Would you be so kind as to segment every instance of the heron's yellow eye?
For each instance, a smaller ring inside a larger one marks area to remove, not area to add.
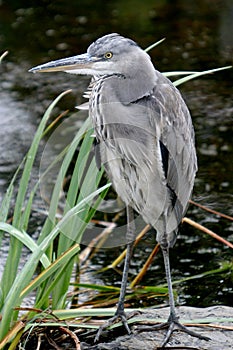
[[[106,52],[104,55],[105,58],[107,59],[111,59],[113,55],[113,53],[111,52]]]

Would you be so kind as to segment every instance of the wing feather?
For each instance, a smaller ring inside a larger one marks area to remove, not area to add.
[[[99,113],[99,117],[95,122],[95,133],[99,143],[101,163],[105,166],[107,172],[117,192],[125,203],[131,206],[141,214],[145,221],[157,229],[157,240],[162,241],[165,231],[168,236],[168,241],[171,246],[175,240],[175,232],[186,210],[188,201],[192,192],[197,166],[194,138],[194,133],[190,114],[186,105],[179,92],[170,81],[156,70],[158,84],[142,98],[123,104],[115,93],[119,84],[119,78],[115,77],[106,78],[106,82],[97,88],[101,89],[101,99],[98,103],[97,110],[91,114],[95,115]]]

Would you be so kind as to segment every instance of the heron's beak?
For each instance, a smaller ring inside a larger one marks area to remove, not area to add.
[[[75,56],[57,60],[46,63],[32,68],[28,71],[33,73],[38,72],[46,72],[65,71],[71,73],[82,73],[82,70],[85,71],[92,68],[92,66],[95,62],[99,60],[97,57],[93,57],[91,56],[87,53]]]

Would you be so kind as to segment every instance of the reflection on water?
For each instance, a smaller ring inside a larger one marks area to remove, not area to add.
[[[11,176],[29,146],[38,121],[48,105],[61,91],[72,87],[73,92],[62,101],[54,112],[56,116],[59,110],[69,109],[73,112],[74,106],[83,102],[82,93],[86,89],[89,79],[85,77],[68,76],[62,73],[43,75],[32,75],[26,71],[33,66],[49,60],[84,52],[89,44],[98,37],[109,32],[119,32],[134,39],[144,47],[164,37],[166,41],[150,53],[157,68],[162,71],[177,70],[204,70],[232,64],[233,46],[233,4],[231,0],[219,1],[205,0],[192,2],[188,1],[127,1],[123,0],[103,2],[90,0],[86,1],[69,0],[69,6],[64,2],[37,1],[34,7],[28,7],[28,2],[22,0],[17,2],[3,0],[0,4],[0,33],[1,49],[11,51],[4,60],[1,68],[0,137],[0,199]],[[199,170],[194,191],[194,199],[215,209],[232,216],[233,185],[232,180],[233,167],[232,150],[233,113],[232,94],[232,69],[190,82],[180,88],[191,111],[196,132],[196,140],[199,164]],[[232,259],[229,249],[185,226],[171,255],[175,278],[215,268],[225,259]],[[213,287],[211,278],[204,281],[207,287],[198,288],[194,282],[183,286],[183,293],[188,303],[199,304],[229,303],[233,293],[230,284],[230,276],[218,276]],[[188,215],[227,238],[232,239],[232,225],[224,220],[205,213],[191,206]],[[144,283],[151,284],[164,282],[163,266],[159,269],[160,261],[156,260],[154,267]],[[143,247],[137,251],[137,262],[143,260],[147,248]],[[98,267],[108,256],[104,253],[96,263]],[[132,270],[139,268],[134,260]],[[213,289],[213,295],[209,293],[209,289]]]

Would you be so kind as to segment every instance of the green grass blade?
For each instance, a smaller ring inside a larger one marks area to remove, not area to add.
[[[91,137],[92,132],[90,120],[88,118],[84,123],[70,144],[65,147],[65,152],[62,151],[64,158],[60,167],[60,171],[56,180],[51,198],[48,218],[46,224],[44,225],[42,233],[39,238],[40,243],[46,235],[47,236],[49,231],[51,231],[55,224],[58,205],[59,205],[60,193],[63,188],[63,184],[69,168],[80,142],[82,141],[75,167],[71,178],[71,182],[66,197],[66,203],[63,215],[72,207],[76,204],[77,195],[80,190],[80,179],[82,178],[84,169],[86,165],[86,161],[90,153],[93,141],[93,137]],[[66,266],[66,273],[61,277],[60,281],[53,290],[53,306],[57,305],[58,302],[62,297],[65,304],[64,297],[69,286],[70,278],[73,268],[73,262],[71,261],[69,265]],[[58,248],[55,254],[59,256],[66,250],[73,245],[75,239],[65,232],[59,234]],[[42,291],[48,288],[49,281],[46,281],[41,287]],[[72,226],[76,219],[72,219],[68,226]],[[47,175],[42,173],[41,179],[43,182],[43,177]],[[56,158],[61,161],[60,153]],[[75,230],[77,235],[79,231],[76,226]],[[51,254],[54,252],[51,246]],[[52,163],[56,164],[56,160]],[[87,208],[85,206],[84,212]]]
[[[51,292],[56,284],[59,278],[60,274],[64,273],[64,269],[65,269],[67,264],[73,256],[77,254],[79,252],[80,248],[78,244],[76,244],[72,247],[61,256],[57,259],[44,270],[27,286],[24,289],[21,293],[20,296],[22,298],[26,297],[31,291],[36,289],[42,283],[46,280],[52,276],[52,279],[51,279],[47,289],[39,299],[35,305],[36,308],[40,308],[41,306],[45,301],[44,299],[48,297]],[[57,277],[55,274],[58,270],[59,274]]]
[[[183,278],[178,280],[174,280],[172,284],[175,285],[179,285],[184,282],[191,280],[199,279],[205,277],[217,274],[222,273],[233,270],[233,263],[231,262],[226,262],[224,261],[219,268],[207,271],[204,272],[199,274],[186,277]],[[165,287],[168,285],[165,283],[157,287]]]
[[[10,204],[12,197],[14,188],[14,184],[17,176],[25,160],[24,158],[21,163],[17,169],[10,182],[6,191],[6,193],[4,197],[3,198],[0,208],[0,221],[4,221],[5,222],[8,216],[9,212]]]
[[[78,203],[98,188],[99,182],[103,173],[104,172],[97,169],[95,160],[90,157],[93,141],[93,136],[92,138],[93,130],[88,123],[88,128],[82,141],[74,168],[66,199],[66,205],[64,211],[64,213],[77,203]],[[59,235],[58,249],[57,252],[58,256],[71,246],[76,242],[80,242],[83,233],[88,223],[94,214],[96,209],[93,205],[87,204],[81,212],[71,220],[63,233]],[[66,301],[65,296],[70,284],[70,280],[73,269],[73,262],[72,260],[66,268],[66,273],[61,276],[60,280],[53,292],[52,303],[53,301],[53,308],[62,307],[65,305]],[[69,155],[69,149],[66,155],[69,163],[73,158],[73,154]],[[98,205],[96,201],[94,205]],[[98,203],[100,203],[100,199]]]
[[[5,232],[7,232],[16,239],[20,242],[32,252],[34,252],[38,247],[38,246],[35,242],[25,231],[21,231],[9,224],[2,222],[0,222],[0,231]],[[45,269],[47,267],[50,265],[50,261],[49,260],[45,254],[43,254],[40,260]]]
[[[50,105],[44,115],[38,127],[30,148],[27,154],[26,159],[24,170],[20,182],[20,184],[16,201],[14,213],[13,223],[17,228],[21,223],[21,227],[24,223],[20,221],[22,221],[22,216],[21,214],[23,209],[25,197],[30,179],[31,171],[39,145],[41,139],[45,128],[48,121],[50,117],[51,113],[55,106],[63,96],[70,92],[70,90],[68,90],[59,95]]]
[[[89,156],[93,142],[93,138],[91,137],[92,129],[87,131],[84,138],[81,146],[79,152],[72,176],[71,180],[67,194],[66,205],[64,210],[64,214],[77,203],[82,199],[80,198],[77,200],[77,198],[79,191],[83,192],[85,187],[85,183],[81,183],[83,177],[84,171],[87,166],[87,160]],[[74,219],[73,229],[76,233],[75,235],[71,234],[61,235],[59,239],[58,250],[58,255],[60,255],[64,250],[68,249],[70,245],[73,241],[77,241],[76,238],[78,230],[77,229],[78,225],[75,225],[75,221]],[[92,187],[88,193],[86,193],[85,198],[89,194],[93,192],[97,187]],[[92,177],[92,181],[94,182],[94,177]],[[72,232],[72,225],[70,229]],[[74,157],[70,157],[70,161],[71,159]]]
[[[61,231],[65,234],[60,235],[59,239],[59,243],[60,249],[59,254],[61,254],[64,248],[68,249],[70,245],[74,242],[80,242],[83,234],[89,222],[93,216],[95,212],[97,205],[102,201],[101,197],[98,197],[99,200],[98,203],[87,202],[84,206],[82,211],[75,215],[65,228]],[[89,194],[94,192],[99,184],[99,182],[94,181],[98,172],[95,164],[95,160],[93,159],[89,167],[86,175],[83,182],[81,189],[82,194],[78,197],[78,203],[88,198]],[[66,301],[65,298],[61,299],[61,294],[65,297],[65,290],[67,290],[70,284],[70,280],[71,274],[73,270],[73,266],[72,261],[69,266],[67,266],[66,274],[63,275],[59,282],[54,290],[53,297],[53,307],[63,307]],[[108,184],[106,190],[107,190],[110,184]],[[85,193],[85,188],[87,190]]]
[[[71,163],[74,159],[74,155],[79,145],[83,138],[83,136],[90,128],[91,124],[89,119],[87,119],[82,126],[75,136],[71,143],[65,147],[65,152],[62,151],[64,158],[60,167],[60,170],[55,183],[51,199],[48,218],[44,226],[41,234],[39,238],[39,243],[43,240],[53,228],[55,226],[60,197],[61,190],[63,189],[63,184],[69,168]],[[53,306],[65,295],[68,288],[73,267],[73,263],[71,262],[66,268],[66,274],[64,274],[60,281],[56,286],[53,291]],[[64,210],[64,214],[74,205],[79,187],[78,177],[73,172],[71,181],[72,185],[68,191],[66,198],[66,205]],[[74,241],[70,239],[69,235],[66,235],[61,232],[59,236],[58,244],[58,248],[55,254],[59,256],[66,250],[74,244]],[[41,287],[42,289],[41,294],[43,290],[48,288],[49,280],[43,285]],[[54,252],[52,247],[50,247],[51,255],[51,259]],[[56,157],[58,162],[60,159],[60,154]],[[90,148],[86,150],[87,155],[90,152]],[[87,134],[86,134],[83,141],[87,138]],[[71,225],[73,220],[70,221],[69,226]],[[43,178],[44,174],[42,174],[42,182]],[[57,163],[55,159],[54,164]]]
[[[163,72],[162,74],[167,77],[177,76],[182,75],[190,75],[195,74],[200,72],[192,71],[173,71],[171,72]]]
[[[0,64],[1,64],[3,59],[5,58],[3,57],[6,57],[8,53],[8,51],[5,51],[0,57]]]
[[[29,220],[31,214],[33,201],[38,185],[38,182],[34,187],[31,193],[30,194],[27,204],[22,215],[22,219],[23,225],[22,230],[26,230],[28,226]]]
[[[66,214],[63,218],[54,228],[50,233],[40,244],[31,255],[20,273],[18,273],[5,300],[4,305],[2,309],[2,319],[0,325],[0,339],[4,337],[6,333],[10,326],[12,318],[12,310],[16,305],[20,305],[21,301],[20,295],[23,289],[29,284],[41,257],[51,243],[51,241],[55,239],[60,231],[63,231],[63,227],[66,226],[68,221],[75,215],[82,210],[86,203],[91,202],[93,199],[95,197],[109,186],[109,184],[104,186],[97,190],[79,203]]]
[[[13,194],[14,186],[15,181],[18,174],[25,160],[24,158],[23,160],[17,169],[11,180],[9,185],[3,198],[0,208],[0,222],[6,222],[7,219],[9,215],[10,206]],[[2,235],[0,231],[0,248],[2,243],[3,233]]]
[[[54,309],[53,314],[61,320],[70,319],[68,318],[88,317],[94,317],[98,316],[103,317],[110,317],[114,315],[116,311],[116,308],[112,308],[86,309],[82,309],[76,308],[78,309],[69,309],[55,310]],[[127,313],[128,311],[130,312],[136,310],[127,308]]]
[[[101,285],[92,284],[84,283],[79,283],[75,284],[72,284],[76,286],[76,287],[88,289],[97,290],[101,292],[120,292],[120,287],[109,286]]]
[[[86,130],[86,129],[90,127],[90,122],[89,117],[84,123],[75,137],[71,144],[67,146],[64,159],[59,173],[56,180],[50,202],[48,217],[39,238],[39,243],[44,239],[54,226],[57,220],[56,219],[57,209],[59,204],[60,192],[61,188],[62,190],[64,178],[66,174],[75,152]],[[41,181],[45,175],[46,174],[41,174]],[[60,155],[58,155],[57,160],[60,160]],[[55,160],[54,164],[57,161]]]
[[[229,69],[233,67],[231,66],[226,66],[224,67],[218,68],[204,71],[200,72],[197,72],[189,75],[183,78],[181,78],[177,80],[174,82],[172,83],[176,86],[178,86],[188,81],[199,77],[205,75],[210,74],[227,69]]]
[[[47,122],[54,107],[57,103],[63,96],[70,91],[66,91],[59,95],[51,104],[45,113],[39,125],[33,140],[30,148],[27,154],[23,172],[21,178],[15,205],[13,219],[13,226],[19,229],[23,228],[26,229],[26,221],[22,220],[28,220],[28,215],[22,216],[23,209],[25,204],[25,199],[30,179],[31,173],[32,168],[41,138]],[[8,255],[3,274],[1,283],[1,287],[3,294],[3,298],[7,295],[12,285],[17,274],[19,261],[21,256],[22,244],[18,242],[17,238],[11,237],[10,242],[10,246]]]
[[[65,211],[76,204],[77,196],[78,192],[81,187],[81,181],[84,175],[84,171],[87,166],[87,161],[89,157],[94,139],[90,136],[94,133],[92,128],[86,132],[85,136],[80,148],[77,160],[75,165],[70,184],[67,194],[67,202],[69,206],[68,208],[65,208]]]
[[[186,277],[179,280],[173,281],[173,285],[179,284],[187,281],[192,280],[198,279],[209,276],[221,273],[221,274],[228,271],[233,271],[233,263],[231,262],[224,261],[219,268],[207,271],[204,272],[196,275]]]
[[[161,43],[166,39],[164,38],[155,43],[151,45],[144,50],[146,52],[148,52]]]

